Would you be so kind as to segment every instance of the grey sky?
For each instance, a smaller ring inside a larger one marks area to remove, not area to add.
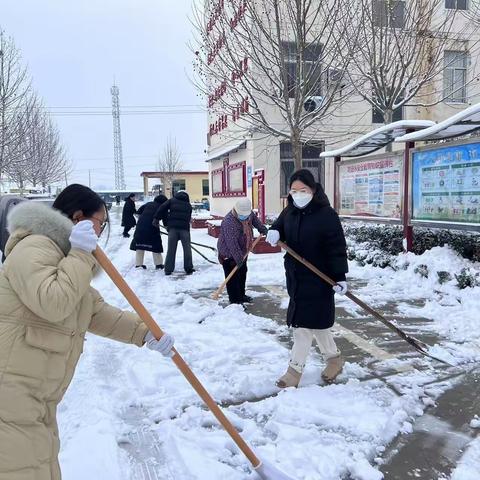
[[[202,103],[186,74],[191,71],[192,56],[187,45],[191,37],[191,26],[188,19],[191,11],[191,0],[90,0],[86,1],[52,0],[0,0],[0,25],[15,41],[28,65],[36,88],[48,107],[107,107],[102,111],[110,111],[111,100],[110,89],[114,77],[119,88],[121,105],[198,105]],[[139,172],[155,168],[156,158],[169,134],[177,138],[185,168],[192,169],[206,169],[204,150],[206,134],[206,115],[202,113],[188,114],[146,115],[122,116],[121,122],[126,181],[129,189],[140,186]],[[113,144],[111,115],[99,116],[77,116],[54,116],[61,131],[64,143],[74,164],[75,171],[71,179],[88,185],[88,170],[91,169],[92,187],[113,187]]]

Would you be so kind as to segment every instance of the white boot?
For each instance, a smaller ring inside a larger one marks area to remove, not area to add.
[[[276,381],[276,386],[280,388],[297,387],[301,379],[302,373],[289,366],[285,374]]]
[[[327,383],[333,383],[339,374],[343,371],[344,361],[343,357],[339,354],[338,356],[332,357],[327,360],[327,364],[321,375],[323,380]]]

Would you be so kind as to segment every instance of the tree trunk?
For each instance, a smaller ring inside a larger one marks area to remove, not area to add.
[[[393,110],[391,109],[387,109],[384,113],[384,124],[387,125],[391,123],[392,123],[393,117]],[[385,147],[386,152],[392,152],[393,144],[391,143]]]
[[[292,154],[293,155],[295,171],[302,168],[302,159],[303,155],[302,148],[302,143],[300,137],[300,133],[297,131],[293,131],[291,136],[291,140]]]

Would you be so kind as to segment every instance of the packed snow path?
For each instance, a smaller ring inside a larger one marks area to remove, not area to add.
[[[228,416],[247,440],[260,452],[298,479],[378,479],[415,477],[415,464],[400,461],[407,448],[429,424],[422,419],[436,418],[445,397],[466,379],[455,369],[446,369],[419,357],[382,326],[368,318],[347,300],[338,301],[338,342],[348,361],[338,385],[320,385],[321,358],[313,353],[299,389],[280,392],[273,384],[287,365],[290,334],[284,325],[285,301],[282,255],[251,256],[249,280],[255,301],[247,313],[240,307],[219,305],[207,297],[223,280],[222,270],[195,256],[197,271],[192,277],[166,277],[160,272],[135,270],[128,240],[119,237],[118,212],[113,212],[114,227],[106,251],[163,328],[176,337],[175,345],[215,399],[225,407]],[[62,443],[61,460],[66,480],[89,478],[148,480],[159,478],[192,479],[257,479],[246,461],[171,362],[152,352],[89,336],[74,382],[59,410]],[[463,293],[444,291],[441,301],[433,304],[431,288],[412,276],[393,280],[391,271],[351,266],[350,284],[360,297],[399,321],[409,332],[432,344],[439,340],[444,344],[436,350],[448,359],[479,360],[478,346],[470,344],[471,333],[449,328],[448,319],[470,325],[472,311],[463,311],[461,320],[455,299]],[[436,471],[448,476],[473,434],[463,424],[454,428],[463,433],[438,454],[429,457],[433,467],[416,476],[427,479]],[[104,275],[94,282],[107,300],[125,308],[127,304]],[[449,435],[450,424],[436,421],[438,438]],[[192,231],[199,242],[215,244],[203,231]],[[480,410],[472,403],[464,421]],[[470,480],[460,469],[454,480]],[[468,459],[470,466],[477,450],[473,444]],[[176,266],[181,272],[181,258]],[[422,449],[429,443],[421,441]]]

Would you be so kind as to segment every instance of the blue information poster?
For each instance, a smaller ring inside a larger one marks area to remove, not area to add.
[[[247,187],[251,188],[252,186],[252,168],[253,167],[249,166],[247,168]]]
[[[464,223],[480,223],[480,143],[473,143],[469,144],[453,146],[414,152],[412,164],[412,180],[413,212],[412,219],[417,220],[423,220]]]

